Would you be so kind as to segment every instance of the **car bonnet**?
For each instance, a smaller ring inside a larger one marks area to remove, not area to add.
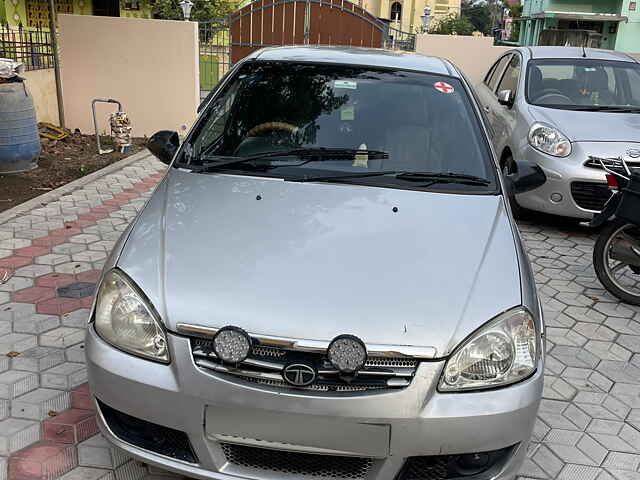
[[[174,332],[179,322],[217,328],[232,324],[252,333],[302,339],[329,340],[341,334],[354,334],[367,343],[436,347],[438,357],[448,354],[461,340],[497,314],[521,303],[520,273],[512,228],[502,196],[453,194],[351,185],[287,182],[280,179],[214,174],[196,174],[173,169],[161,184],[136,223],[117,263],[149,297],[168,329]]]

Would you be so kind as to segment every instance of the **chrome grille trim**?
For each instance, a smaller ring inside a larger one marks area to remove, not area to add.
[[[607,168],[623,168],[622,164],[620,159],[612,158],[601,159]],[[583,166],[590,168],[602,170],[602,166],[599,160],[593,158],[589,158],[588,160],[584,162]],[[633,160],[626,158],[625,161],[630,168],[640,168],[640,160]]]
[[[277,388],[323,392],[361,392],[400,389],[409,386],[419,365],[418,359],[368,357],[364,368],[360,370],[354,379],[344,378],[327,359],[326,352],[302,352],[271,347],[265,350],[264,347],[253,348],[248,358],[236,365],[231,365],[221,362],[213,350],[213,342],[211,338],[191,337],[190,340],[193,359],[196,366],[207,371],[235,377],[245,381],[267,385]],[[315,383],[305,386],[293,386],[284,380],[283,375],[287,365],[302,361],[313,366],[317,375]]]
[[[323,353],[327,350],[331,340],[326,341],[322,341],[271,336],[257,334],[246,332],[259,344],[257,348],[268,347],[272,347],[287,350],[315,353]],[[379,344],[366,344],[367,352],[369,356],[386,358],[401,357],[421,359],[432,359],[436,358],[437,351],[435,347],[427,346],[393,345]],[[176,327],[179,334],[198,336],[204,338],[211,339],[221,327],[209,327],[198,325],[183,323],[178,323]]]

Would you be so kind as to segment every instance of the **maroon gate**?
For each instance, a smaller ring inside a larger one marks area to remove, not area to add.
[[[258,0],[231,14],[229,19],[231,38],[231,62],[235,63],[257,49],[270,46],[311,44],[374,47],[382,47],[384,23],[360,7],[346,0]]]

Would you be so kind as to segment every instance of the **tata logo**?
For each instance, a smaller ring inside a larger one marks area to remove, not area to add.
[[[640,158],[640,149],[630,149],[626,151],[626,154],[631,158],[635,159]]]
[[[293,386],[302,387],[310,385],[316,380],[317,374],[314,368],[306,364],[300,363],[293,363],[286,366],[283,371],[282,374],[283,379],[289,384]]]

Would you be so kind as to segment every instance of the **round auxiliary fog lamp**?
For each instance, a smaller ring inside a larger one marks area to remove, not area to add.
[[[356,337],[351,335],[341,335],[332,340],[327,351],[327,356],[332,365],[343,374],[351,375],[355,374],[364,367],[366,361],[367,355],[366,347],[363,341]]]
[[[242,362],[249,356],[251,349],[251,339],[245,331],[237,327],[231,326],[227,326],[220,329],[216,334],[213,340],[213,348],[214,352],[219,359],[225,363],[232,364],[237,364]]]

